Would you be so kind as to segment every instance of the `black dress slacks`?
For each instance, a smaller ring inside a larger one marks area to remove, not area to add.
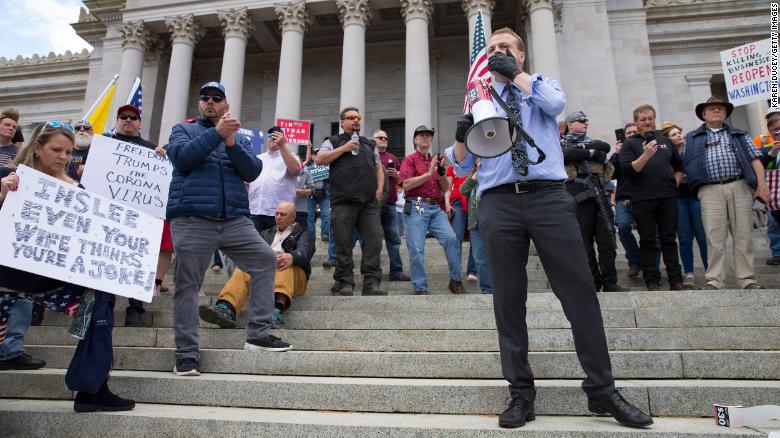
[[[493,287],[494,309],[498,333],[503,376],[509,381],[511,395],[533,401],[535,396],[533,374],[528,361],[528,331],[526,322],[527,276],[526,268],[530,242],[533,241],[554,293],[560,301],[564,312],[571,325],[577,356],[586,375],[582,387],[587,394],[593,396],[614,389],[614,382],[600,307],[595,291],[583,242],[575,213],[575,201],[560,185],[547,187],[523,194],[486,192],[482,196],[478,209],[478,221],[487,249],[487,256]]]

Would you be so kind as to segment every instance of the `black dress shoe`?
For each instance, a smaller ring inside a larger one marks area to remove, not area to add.
[[[97,394],[91,394],[81,391],[77,392],[74,404],[74,411],[79,412],[110,411],[123,411],[132,410],[135,406],[135,401],[122,398],[112,393],[109,389],[106,382],[104,382]]]
[[[499,426],[505,428],[518,428],[524,426],[526,422],[535,421],[534,403],[526,400],[520,397],[512,398],[508,407],[499,417]]]
[[[618,390],[614,390],[592,397],[588,397],[588,410],[597,414],[608,414],[614,417],[620,423],[626,426],[638,428],[648,427],[653,424],[652,418],[635,406],[625,400]]]
[[[23,352],[22,354],[10,359],[0,361],[0,370],[34,370],[42,368],[47,364],[44,360],[37,359]]]
[[[605,284],[602,289],[605,292],[625,292],[629,291],[629,289],[621,286],[618,284],[612,283],[608,283],[610,284]]]

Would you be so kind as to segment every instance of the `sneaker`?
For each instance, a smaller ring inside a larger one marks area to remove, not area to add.
[[[126,310],[124,327],[146,327],[147,325],[145,321],[143,315],[145,310],[132,307],[128,307]]]
[[[467,276],[467,281],[474,282],[478,281],[478,278],[476,274],[470,273]]]
[[[688,289],[693,289],[695,288],[695,284],[694,277],[693,273],[686,273],[684,278],[683,285],[684,286]]]
[[[269,335],[264,338],[258,339],[248,339],[244,345],[244,349],[250,351],[259,351],[282,352],[289,351],[293,348],[290,344],[283,341],[279,338],[273,335]]]
[[[285,322],[285,319],[283,314],[280,310],[276,309],[277,310],[274,310],[272,314],[271,327],[275,329],[279,329],[283,327]]]
[[[235,311],[230,304],[224,301],[218,301],[216,305],[199,305],[199,315],[202,320],[209,323],[217,325],[221,328],[236,328],[237,326]]]
[[[403,272],[400,272],[400,273],[392,275],[389,276],[389,280],[392,281],[409,281],[411,280],[409,276]]]
[[[176,375],[181,376],[200,376],[199,367],[199,362],[194,359],[188,358],[184,358],[182,359],[177,359],[176,364],[173,371]]]
[[[335,267],[336,263],[336,261],[334,260],[327,260],[321,264],[325,268],[331,268]]]
[[[341,296],[353,296],[354,292],[354,286],[348,283],[343,283],[345,284],[338,285],[335,294]]]
[[[464,287],[462,281],[458,281],[454,280],[451,279],[449,283],[448,288],[453,294],[465,294],[466,292]]]
[[[114,394],[109,389],[105,381],[97,394],[90,394],[82,391],[78,391],[73,405],[76,412],[87,412],[104,411],[111,412],[132,410],[135,406],[135,401],[130,399],[125,399]]]
[[[36,370],[45,367],[46,363],[44,360],[34,358],[28,354],[22,352],[22,354],[13,358],[4,360],[0,360],[0,370]]]
[[[374,283],[363,284],[362,293],[363,296],[383,296],[388,295],[386,291],[380,289],[378,284]]]

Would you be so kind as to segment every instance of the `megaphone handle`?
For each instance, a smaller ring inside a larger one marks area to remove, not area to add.
[[[514,130],[516,129],[519,135],[532,147],[538,151],[538,158],[534,163],[529,160],[529,164],[535,165],[545,161],[546,156],[543,150],[536,145],[533,139],[523,128],[513,111],[507,106],[505,102],[497,92],[491,84],[489,88],[491,94],[505,112],[510,120],[509,126],[510,138],[512,138],[514,134]]]

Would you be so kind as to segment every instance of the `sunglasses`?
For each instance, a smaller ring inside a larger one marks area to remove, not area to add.
[[[131,115],[123,114],[118,116],[119,119],[125,121],[127,120],[136,121],[140,119],[140,117],[136,115]]]
[[[361,120],[361,116],[359,115],[350,115],[342,118],[342,120],[346,120],[359,121]]]
[[[72,131],[74,130],[72,126],[69,124],[59,122],[55,121],[46,121],[46,126],[54,128],[64,128],[69,130]]]
[[[73,128],[75,132],[76,131],[92,131],[92,126],[84,125],[78,125]]]
[[[205,103],[211,100],[215,103],[220,103],[225,99],[221,96],[217,95],[201,95],[200,97],[200,101]]]
[[[387,141],[385,140],[388,140],[388,137],[380,136],[376,136],[375,139]]]

